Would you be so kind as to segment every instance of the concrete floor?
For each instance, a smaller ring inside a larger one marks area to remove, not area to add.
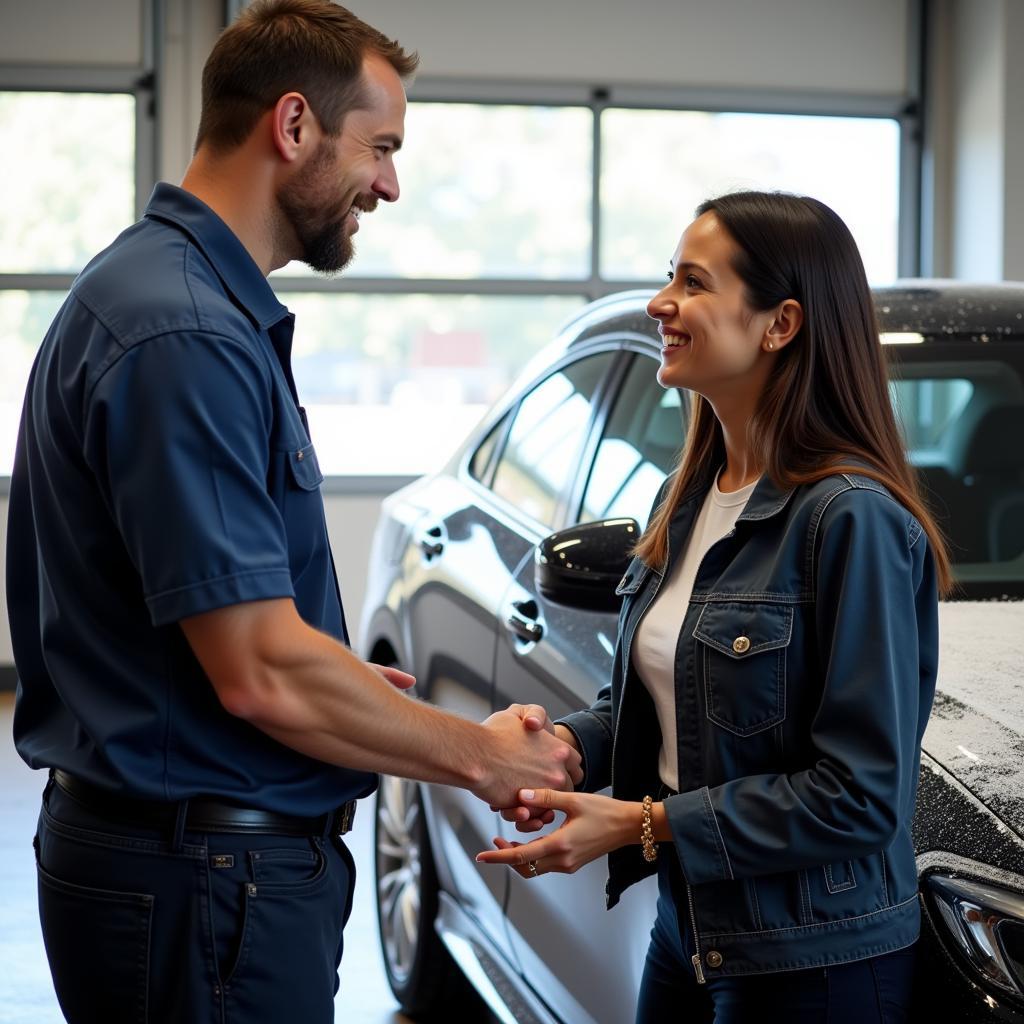
[[[11,738],[13,694],[0,694],[0,1024],[60,1024],[63,1020],[53,993],[38,921],[34,861],[31,845],[45,773],[30,771],[16,754]],[[398,1011],[386,981],[379,948],[373,899],[372,866],[372,802],[363,802],[349,839],[359,873],[354,908],[346,930],[337,1015],[338,1024],[413,1024]]]

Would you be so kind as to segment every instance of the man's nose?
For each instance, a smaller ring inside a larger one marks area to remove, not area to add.
[[[394,202],[398,200],[400,193],[398,178],[394,166],[390,165],[380,174],[374,183],[373,188],[374,193],[382,200],[388,202]]]

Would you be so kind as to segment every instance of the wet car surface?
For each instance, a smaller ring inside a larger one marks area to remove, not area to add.
[[[1024,285],[975,286],[914,280],[876,291],[876,305],[910,460],[951,543],[960,591],[940,607],[941,651],[937,698],[925,739],[914,833],[924,915],[915,1021],[1024,1021],[1024,518]],[[417,696],[477,719],[514,701],[543,703],[553,718],[589,704],[608,677],[617,629],[615,612],[550,600],[537,582],[536,551],[553,532],[581,523],[626,516],[642,522],[682,442],[688,408],[686,393],[661,390],[654,379],[660,342],[644,309],[648,294],[626,292],[587,307],[526,370],[443,469],[386,499],[375,538],[361,639],[364,656],[400,665],[418,676]],[[611,912],[604,911],[604,861],[532,885],[511,872],[481,868],[471,857],[512,827],[461,790],[386,779],[377,809],[377,891],[380,929],[392,990],[409,1013],[426,1017],[440,1007],[471,1006],[476,992],[502,1021],[614,1024],[630,1021],[654,912],[655,884],[642,882]]]

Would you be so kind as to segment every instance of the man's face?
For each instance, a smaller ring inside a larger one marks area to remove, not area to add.
[[[400,192],[393,159],[403,140],[406,99],[403,83],[388,61],[372,53],[363,61],[364,107],[348,113],[339,137],[322,137],[314,153],[278,191],[278,205],[300,244],[299,259],[321,273],[336,273],[348,265],[354,254],[352,235],[358,230],[360,213],[374,211],[379,201],[396,202]]]

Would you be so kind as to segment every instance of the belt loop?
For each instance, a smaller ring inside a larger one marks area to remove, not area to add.
[[[324,823],[320,833],[320,839],[327,843],[335,832],[336,811],[329,811],[323,816]]]
[[[54,769],[50,767],[47,780],[42,793],[42,802],[44,806],[48,806],[48,798],[55,784],[54,773]]]
[[[183,843],[183,839],[185,828],[189,802],[186,798],[179,802],[176,809],[174,828],[173,834],[171,840],[171,851],[175,853],[179,852]]]

